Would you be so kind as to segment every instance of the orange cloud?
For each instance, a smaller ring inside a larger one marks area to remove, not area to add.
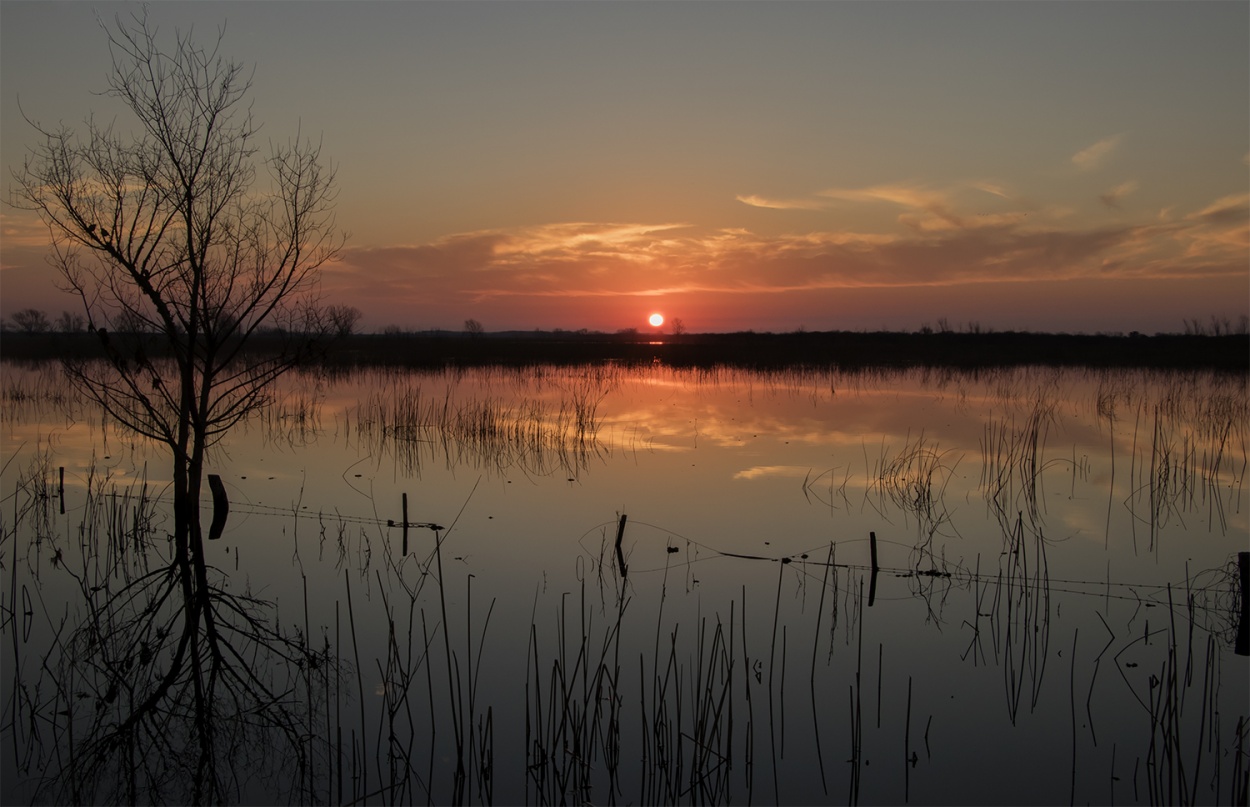
[[[764,296],[815,290],[996,284],[1088,278],[1185,278],[1244,275],[1249,196],[1226,196],[1181,219],[1083,229],[1027,220],[1022,212],[981,217],[953,213],[944,195],[893,186],[859,192],[918,209],[916,225],[903,234],[836,231],[764,236],[739,228],[706,231],[674,223],[558,223],[506,231],[485,231],[452,236],[423,246],[347,250],[343,261],[327,271],[326,287],[377,301],[411,300],[417,306],[465,307],[491,300],[624,298],[701,293]]]
[[[859,297],[962,300],[960,286],[979,286],[967,299],[1009,295],[1009,283],[1073,281],[1222,279],[1203,288],[1225,288],[1244,282],[1250,239],[1250,193],[1230,194],[1186,211],[1179,207],[1098,227],[1080,224],[1073,211],[1051,205],[1030,205],[994,183],[980,181],[941,189],[906,183],[831,189],[813,195],[811,203],[836,211],[842,203],[875,203],[896,208],[894,221],[877,230],[827,228],[804,232],[760,233],[742,227],[704,228],[677,221],[556,222],[519,228],[458,233],[425,243],[377,248],[346,248],[341,261],[325,269],[322,287],[328,299],[348,301],[366,312],[372,328],[392,321],[447,325],[471,316],[493,324],[506,318],[539,326],[557,322],[597,323],[612,319],[623,307],[660,297],[683,300],[687,308],[681,316],[693,325],[697,306],[705,323],[718,315],[731,322],[730,310],[768,312],[780,321],[796,310],[828,309],[854,289]],[[60,298],[32,299],[37,287],[48,287],[52,274],[44,262],[46,234],[38,223],[8,215],[3,218],[5,294],[10,307],[19,299],[54,311]],[[1105,194],[1116,203],[1136,187],[1126,182]]]

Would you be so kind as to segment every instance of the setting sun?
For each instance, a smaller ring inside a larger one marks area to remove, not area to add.
[[[662,326],[665,320],[663,315],[659,313],[652,313],[648,320],[651,326],[659,328],[658,327]]]

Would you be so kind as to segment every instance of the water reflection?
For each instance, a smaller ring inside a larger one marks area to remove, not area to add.
[[[24,565],[23,607],[8,610],[9,631],[20,614],[23,627],[5,667],[12,677],[6,732],[15,749],[17,769],[27,776],[22,791],[30,801],[65,803],[234,802],[255,798],[254,779],[296,773],[299,778],[282,786],[301,790],[305,774],[311,783],[314,752],[307,738],[312,722],[325,718],[324,691],[338,663],[326,645],[317,652],[304,632],[284,630],[274,621],[273,605],[246,592],[231,591],[228,575],[172,550],[153,490],[138,481],[119,489],[107,475],[88,474],[78,533],[57,534],[46,487],[48,455],[42,456],[18,482],[16,530],[6,533],[14,592]],[[51,635],[36,635],[31,624],[46,625]]]
[[[1145,373],[768,373],[604,367],[298,377],[265,417],[249,422],[212,459],[232,502],[221,539],[206,546],[203,574],[171,557],[165,536],[170,517],[158,455],[58,393],[55,379],[5,369],[4,563],[4,801],[542,802],[987,803],[1045,801],[1238,803],[1247,788],[1247,659],[1232,652],[1241,608],[1233,558],[1247,546],[1246,379]]]
[[[430,394],[411,378],[394,378],[372,390],[354,410],[354,429],[361,445],[378,458],[389,458],[405,476],[418,477],[427,462],[444,462],[450,466],[466,465],[498,474],[514,471],[533,476],[545,476],[559,472],[574,478],[608,450],[598,439],[598,407],[607,393],[601,381],[588,374],[556,389],[556,399],[531,396],[518,389],[500,393],[486,388],[482,397],[452,396],[447,388]],[[516,371],[507,374],[516,383]]]

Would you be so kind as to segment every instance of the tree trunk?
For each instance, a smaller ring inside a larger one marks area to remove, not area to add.
[[[193,515],[189,522],[188,545],[197,588],[202,595],[208,591],[208,586],[202,527],[200,517],[200,493],[202,489],[205,440],[202,430],[197,429],[194,438],[194,443],[188,466],[188,508]]]
[[[191,530],[191,521],[197,513],[190,496],[190,486],[188,462],[185,452],[178,448],[173,451],[174,513],[174,530],[175,562],[182,567],[189,562],[189,538]]]

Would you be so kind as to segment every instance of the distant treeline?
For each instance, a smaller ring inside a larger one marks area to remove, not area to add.
[[[1169,334],[1124,336],[1014,332],[967,333],[827,332],[692,334],[654,336],[628,333],[606,334],[537,331],[500,334],[440,332],[400,334],[355,334],[339,339],[316,360],[328,367],[383,366],[422,368],[495,365],[514,366],[541,364],[569,365],[591,363],[649,364],[657,362],[680,367],[710,367],[718,365],[765,369],[789,367],[947,367],[968,369],[1023,365],[1079,367],[1138,367],[1168,369],[1203,369],[1250,374],[1250,335]],[[0,358],[31,361],[103,355],[95,335],[84,333],[3,334]],[[159,336],[115,338],[114,344],[142,345],[148,356],[162,355]],[[247,349],[261,353],[280,349],[286,340],[278,335],[255,336]]]

